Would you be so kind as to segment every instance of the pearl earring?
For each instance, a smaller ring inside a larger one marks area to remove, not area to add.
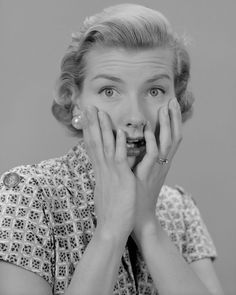
[[[80,109],[76,108],[75,112],[73,112],[73,117],[71,122],[73,127],[76,129],[82,129],[82,127],[83,113]]]

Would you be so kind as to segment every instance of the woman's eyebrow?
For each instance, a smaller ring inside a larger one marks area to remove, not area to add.
[[[166,79],[171,80],[171,79],[170,75],[166,74],[162,73],[164,74],[157,74],[153,76],[154,77],[147,79],[149,80],[146,80],[147,83],[151,83],[157,81],[157,80]]]
[[[90,80],[94,81],[93,80],[101,78],[110,80],[116,82],[120,83],[124,83],[125,82],[121,79],[117,77],[105,74],[101,74],[97,75]]]

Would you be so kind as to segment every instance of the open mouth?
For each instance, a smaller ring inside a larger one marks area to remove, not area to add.
[[[127,156],[138,156],[143,155],[146,151],[146,142],[144,137],[142,136],[134,138],[130,137],[126,137],[126,144],[127,152]],[[116,132],[113,131],[114,135],[115,139],[116,137]]]
[[[135,156],[136,157],[141,155],[145,153],[146,149],[146,143],[144,138],[143,137],[135,138],[129,138],[129,136],[126,140],[127,154],[127,156],[131,156],[131,157]]]
[[[138,137],[140,138],[127,138],[126,141],[127,148],[131,149],[132,148],[139,148],[144,147],[146,143],[144,138],[142,137]]]

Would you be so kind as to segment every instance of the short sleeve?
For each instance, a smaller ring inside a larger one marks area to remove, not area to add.
[[[42,190],[36,176],[32,171],[31,166],[21,166],[13,169],[9,172],[3,174],[0,179],[0,260],[12,263],[35,273],[41,276],[49,282],[53,286],[53,238],[50,223],[50,212]]]
[[[183,253],[182,253],[187,262],[189,263],[205,258],[209,258],[213,261],[217,256],[216,248],[205,224],[201,216],[200,212],[191,196],[185,193],[182,193],[183,201],[183,216],[185,227],[185,242],[182,249]]]

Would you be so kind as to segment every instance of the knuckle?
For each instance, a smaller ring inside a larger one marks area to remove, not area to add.
[[[109,155],[110,149],[109,145],[108,145],[104,143],[103,149],[106,156],[108,153]]]
[[[124,164],[125,160],[125,156],[123,155],[119,155],[115,157],[115,163],[119,165]]]
[[[170,151],[169,150],[171,149],[172,145],[171,141],[167,141],[165,145],[166,150]]]
[[[156,148],[155,150],[153,150],[150,154],[151,157],[156,160],[158,159],[158,152]]]
[[[115,159],[115,163],[118,164],[124,163],[122,162],[124,161],[123,157],[119,156],[118,155]]]
[[[109,159],[113,158],[113,153],[110,147],[106,145],[104,145],[104,153],[105,157]]]

